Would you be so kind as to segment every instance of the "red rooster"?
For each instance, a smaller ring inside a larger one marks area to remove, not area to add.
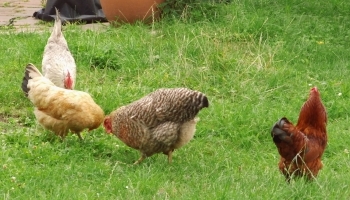
[[[279,164],[279,169],[285,176],[288,182],[293,175],[299,177],[306,176],[310,180],[316,177],[322,166],[321,158],[327,145],[327,130],[326,132],[327,116],[326,109],[322,103],[318,89],[315,87],[310,90],[310,94],[308,99],[304,104],[301,109],[297,125],[295,126],[285,117],[276,122],[272,129],[271,133],[274,142],[278,149],[278,151],[281,156]]]

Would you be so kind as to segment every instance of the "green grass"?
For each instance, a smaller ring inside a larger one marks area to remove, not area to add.
[[[75,135],[70,135],[63,142],[36,123],[31,102],[24,96],[20,86],[26,64],[30,62],[41,68],[43,49],[50,34],[48,30],[38,33],[21,33],[2,31],[0,39],[1,62],[0,78],[0,193],[2,199],[349,199],[350,161],[349,107],[350,85],[349,45],[350,41],[350,3],[342,0],[322,1],[307,1],[237,0],[230,3],[214,5],[211,9],[193,9],[187,18],[169,16],[152,25],[124,25],[117,28],[105,27],[98,31],[82,31],[78,25],[64,26],[64,33],[78,67],[76,90],[88,91],[107,114],[120,106],[130,103],[160,87],[187,87],[204,92],[210,100],[210,108],[200,111],[196,135],[190,143],[174,153],[173,162],[170,166],[165,155],[155,155],[136,166],[130,165],[139,157],[139,153],[125,145],[115,137],[105,134],[102,128],[83,134],[84,141],[80,142]],[[324,167],[315,182],[309,183],[299,179],[286,184],[277,167],[279,155],[270,135],[271,126],[280,118],[285,116],[295,123],[301,106],[308,96],[309,89],[313,86],[318,86],[328,113],[328,145],[323,158]]]

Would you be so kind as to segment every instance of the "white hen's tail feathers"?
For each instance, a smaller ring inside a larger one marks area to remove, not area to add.
[[[56,35],[55,39],[56,38],[57,38],[61,37],[62,32],[61,31],[62,27],[62,23],[61,21],[59,12],[57,8],[55,8],[56,12],[56,16],[54,26],[52,33],[52,35]]]
[[[33,64],[29,63],[26,67],[25,76],[23,78],[22,85],[22,89],[26,96],[28,96],[28,95],[30,88],[29,89],[28,84],[29,80],[38,77],[42,77],[42,74],[40,72]]]

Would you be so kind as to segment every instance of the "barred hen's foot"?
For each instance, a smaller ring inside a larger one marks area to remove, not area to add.
[[[136,165],[142,162],[146,157],[147,156],[142,155],[137,161],[132,164]]]

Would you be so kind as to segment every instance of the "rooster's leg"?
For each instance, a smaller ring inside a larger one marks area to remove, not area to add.
[[[134,165],[141,163],[147,156],[144,154],[142,154],[140,158],[135,162],[134,161]]]

